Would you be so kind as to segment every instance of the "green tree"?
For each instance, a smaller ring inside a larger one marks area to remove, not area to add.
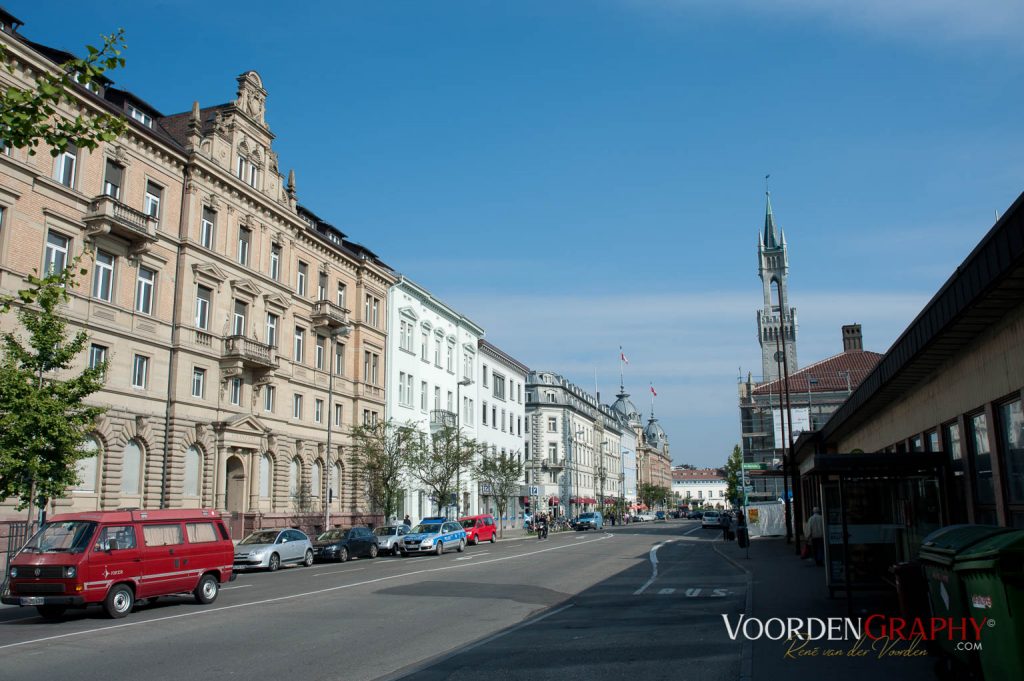
[[[76,107],[75,83],[92,90],[96,88],[96,83],[105,80],[104,72],[125,66],[125,59],[119,55],[126,47],[123,29],[119,29],[115,34],[102,36],[103,44],[98,48],[88,44],[86,58],[73,58],[62,64],[58,72],[43,71],[36,78],[34,87],[24,88],[9,86],[0,95],[0,138],[8,147],[27,148],[30,155],[36,154],[35,148],[42,144],[48,145],[51,155],[57,156],[71,146],[93,150],[102,142],[112,141],[125,132],[127,124],[125,118],[105,113],[82,115],[69,118],[59,115],[57,110],[62,101]],[[0,56],[9,72],[14,72],[8,48],[0,43]]]
[[[743,458],[742,451],[739,445],[735,445],[733,450],[726,463],[724,470],[727,484],[726,497],[733,505],[738,505],[742,495],[741,491],[742,479],[742,468]]]
[[[502,454],[495,456],[487,456],[484,446],[481,450],[481,457],[479,461],[473,468],[473,475],[481,485],[488,487],[493,498],[500,519],[505,517],[509,498],[518,492],[522,483],[523,473],[523,466],[516,454]],[[503,536],[503,523],[499,522],[499,534]]]
[[[369,425],[357,426],[352,429],[352,460],[366,485],[372,510],[383,514],[386,520],[394,519],[398,511],[403,478],[410,464],[411,455],[419,440],[419,432],[410,424],[397,424],[390,419]]]
[[[15,330],[3,333],[0,363],[0,499],[17,498],[19,510],[28,507],[31,521],[34,505],[64,495],[68,487],[78,483],[75,463],[86,456],[81,444],[95,427],[95,421],[106,409],[85,404],[85,399],[102,388],[106,362],[76,374],[69,369],[87,346],[88,335],[82,330],[68,338],[67,322],[58,314],[58,306],[71,298],[68,291],[76,285],[75,273],[85,274],[85,270],[77,270],[82,256],[77,256],[66,269],[41,278],[35,275],[28,277],[29,288],[19,291],[17,297],[0,300],[0,313],[6,314],[16,308],[17,319],[29,335],[26,343]]]
[[[450,426],[444,426],[430,436],[420,434],[415,440],[415,446],[411,447],[409,474],[426,488],[436,503],[438,511],[449,504],[452,495],[458,493],[457,480],[460,473],[467,470],[473,463],[478,445],[470,438],[460,437],[457,428]]]

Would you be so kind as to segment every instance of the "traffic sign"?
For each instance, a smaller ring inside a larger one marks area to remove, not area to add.
[[[766,464],[762,463],[756,463],[750,462],[752,463],[743,463],[742,468],[746,470],[762,470],[766,468]]]
[[[539,487],[537,486],[530,486],[529,489],[529,495],[532,496],[539,496],[540,492]]]

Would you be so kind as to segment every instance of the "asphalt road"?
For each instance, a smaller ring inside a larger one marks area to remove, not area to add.
[[[61,622],[48,622],[34,615],[34,609],[0,606],[0,679],[193,681],[230,678],[288,679],[617,679],[739,679],[741,650],[724,635],[721,613],[742,613],[745,601],[745,575],[713,551],[711,540],[721,535],[686,520],[608,528],[604,531],[552,533],[548,540],[508,539],[434,557],[358,559],[347,563],[288,568],[275,573],[246,573],[224,588],[214,605],[202,606],[180,596],[140,606],[124,620],[106,620],[98,607],[72,612]]]

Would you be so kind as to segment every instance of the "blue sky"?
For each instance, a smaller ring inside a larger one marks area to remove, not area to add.
[[[581,0],[325,2],[6,2],[5,7],[25,22],[25,36],[73,51],[122,25],[128,34],[127,68],[114,79],[167,114],[232,100],[238,73],[259,70],[269,93],[267,114],[283,169],[296,168],[300,200],[486,328],[489,339],[533,368],[555,370],[591,390],[596,376],[606,402],[618,388],[618,345],[630,357],[625,386],[645,413],[650,408],[648,382],[658,389],[657,414],[668,433],[675,461],[720,466],[739,437],[737,371],[760,371],[754,312],[760,303],[755,244],[764,216],[764,175],[770,173],[774,212],[790,243],[790,302],[799,309],[801,366],[841,351],[840,325],[859,321],[867,348],[884,352],[1024,186],[1023,53],[1017,30],[1024,22],[1024,6],[1016,0],[730,0]]]

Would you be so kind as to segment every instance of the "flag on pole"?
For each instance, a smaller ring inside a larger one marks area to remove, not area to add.
[[[626,364],[629,364],[629,361],[620,348],[620,360]]]
[[[652,384],[650,387],[650,390],[653,396],[657,396],[657,394]]]

